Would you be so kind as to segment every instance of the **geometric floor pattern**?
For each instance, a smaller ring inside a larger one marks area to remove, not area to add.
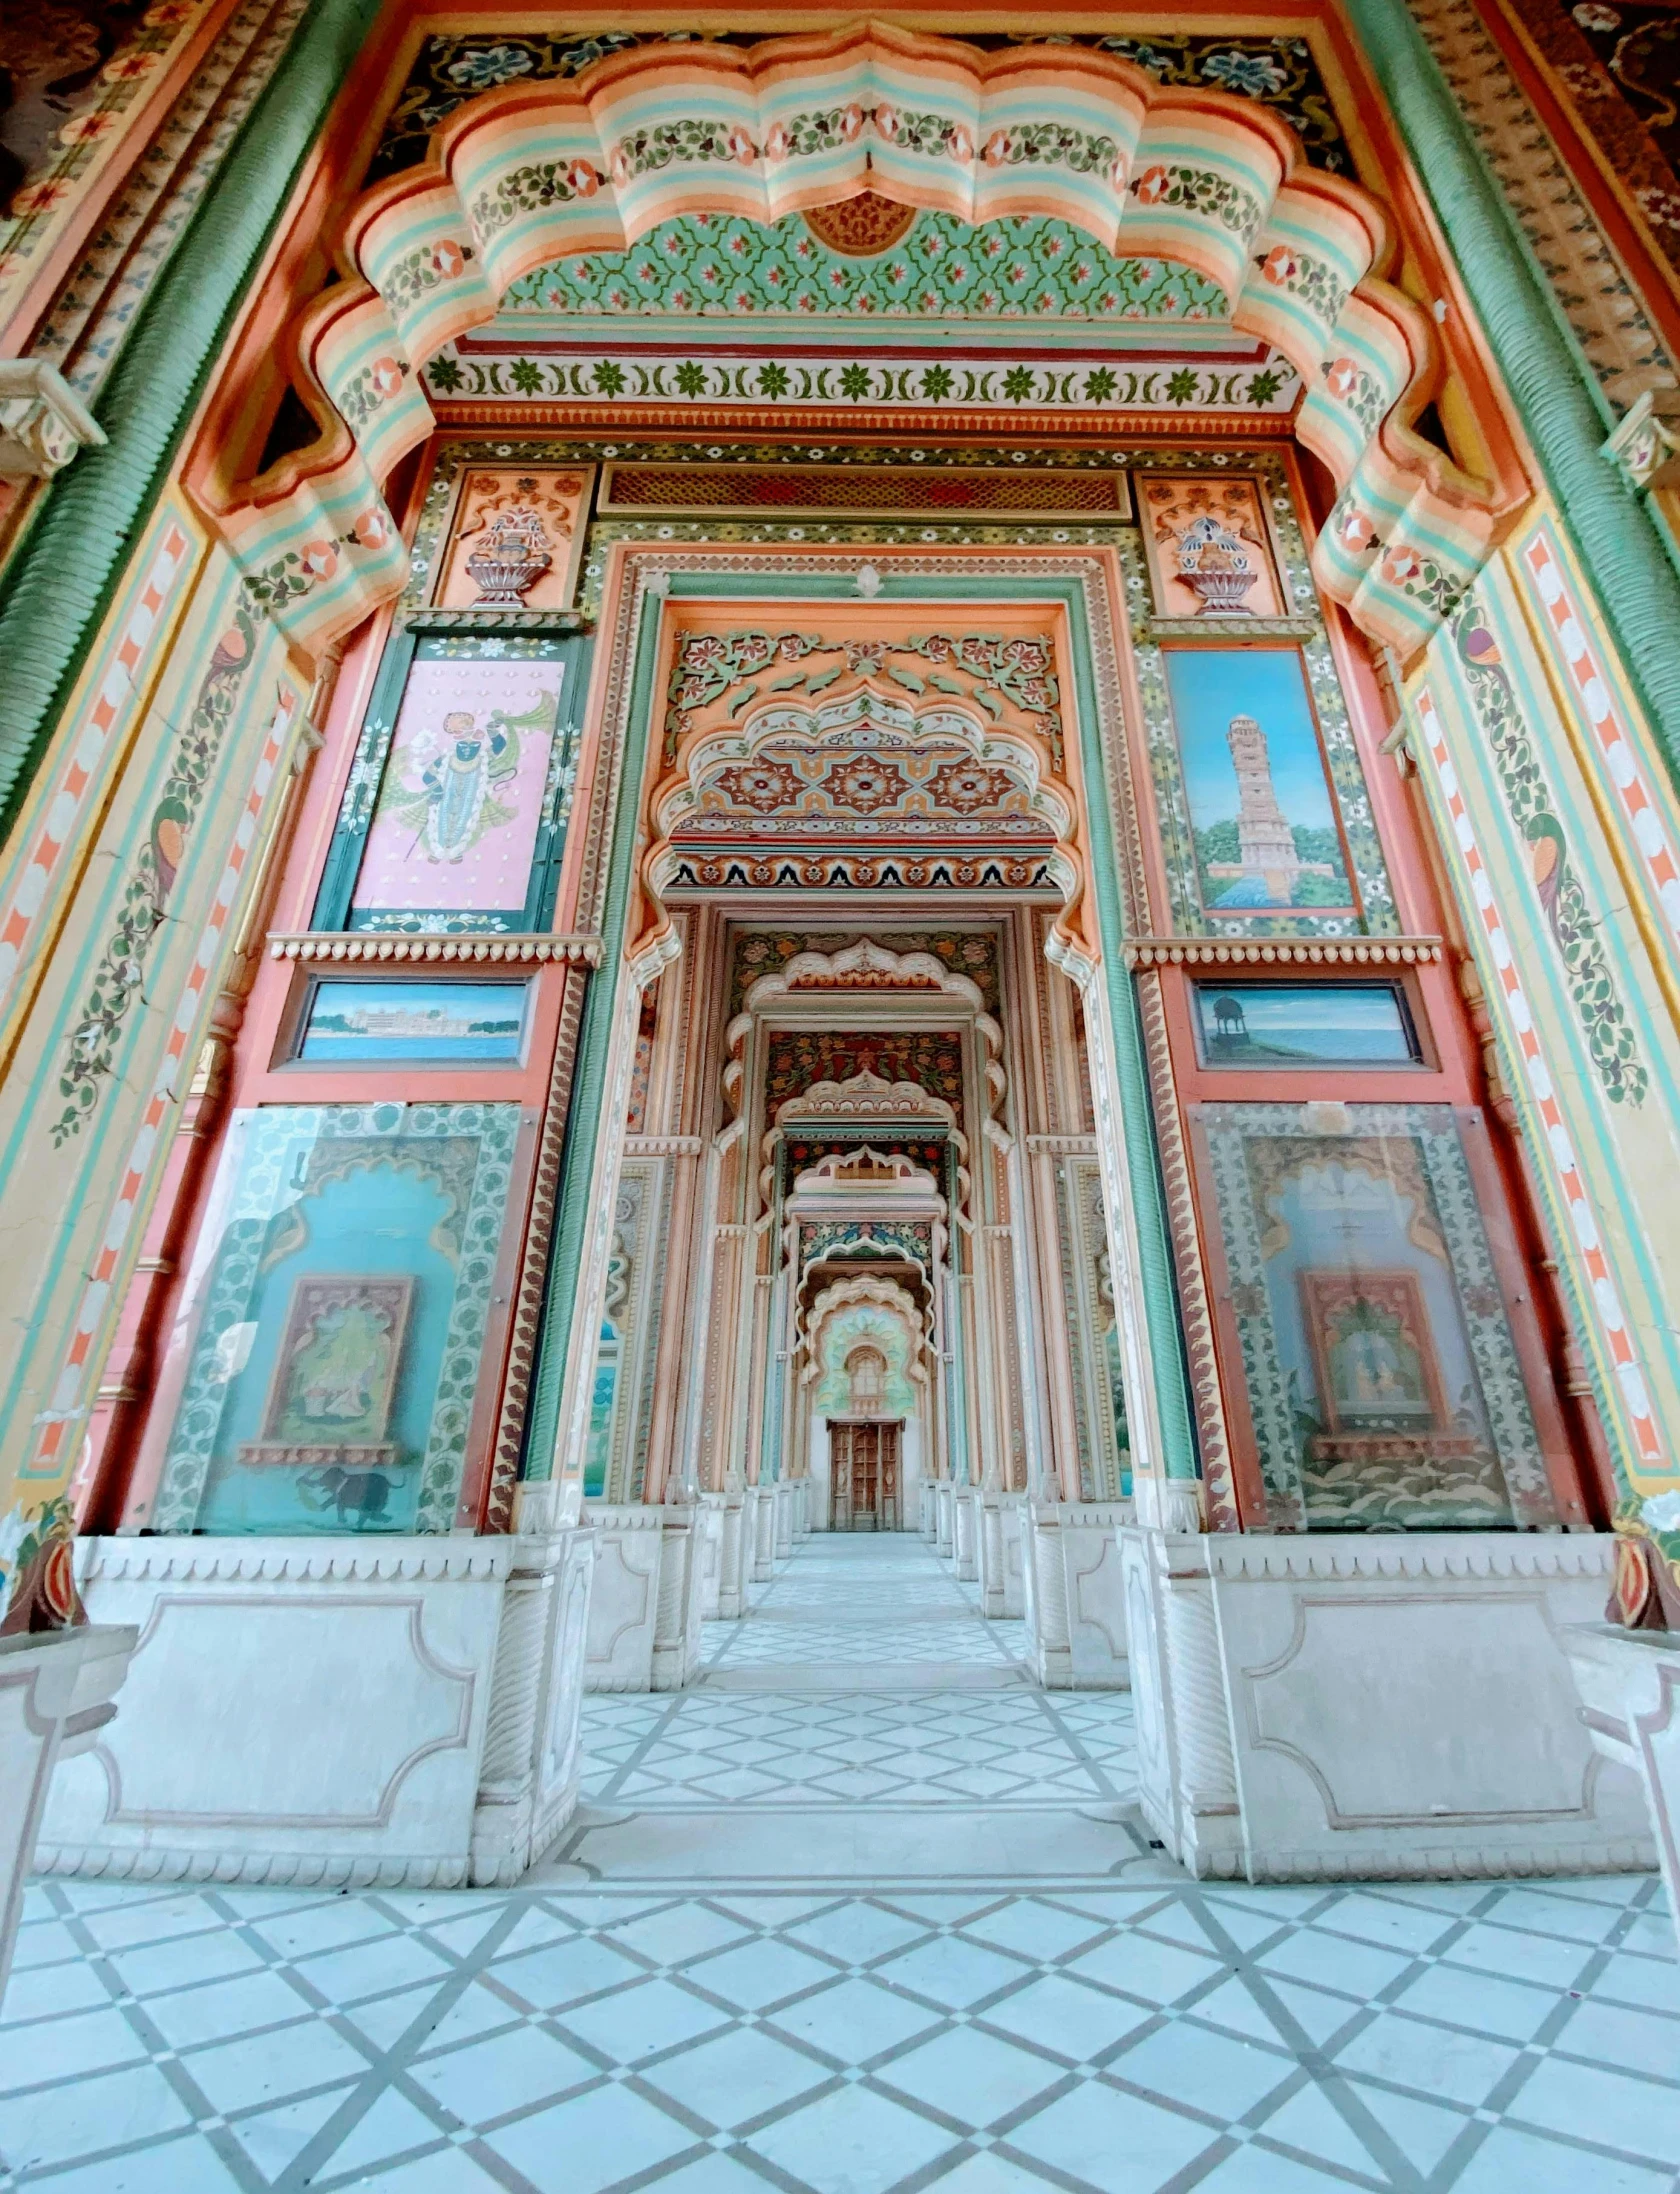
[[[588,1794],[577,1823],[543,1867],[515,1892],[406,1894],[35,1884],[0,2027],[0,2186],[80,2194],[217,2194],[375,2187],[387,2194],[764,2194],[1045,2194],[1327,2194],[1349,2187],[1427,2194],[1680,2194],[1680,1963],[1656,1878],[1320,1888],[1198,1887],[1151,1848],[1129,1800],[1128,1699],[1039,1693],[1010,1668],[1019,1648],[916,1539],[902,1537],[802,1546],[742,1622],[708,1631],[705,1679],[680,1696],[590,1700]],[[1000,1688],[916,1691],[907,1670],[1002,1667]],[[787,1670],[787,1694],[714,1684],[738,1665]]]

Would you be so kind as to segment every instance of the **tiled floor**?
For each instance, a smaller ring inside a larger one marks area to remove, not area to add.
[[[85,2194],[375,2188],[383,2194],[634,2194],[795,2194],[1041,2194],[1049,2188],[1119,2194],[1329,2194],[1338,2186],[1458,2194],[1680,2194],[1680,1967],[1655,1880],[1328,1889],[1196,1888],[1152,1850],[1129,1802],[1127,1699],[1039,1694],[1020,1675],[1018,1625],[988,1625],[919,1541],[816,1541],[799,1551],[747,1620],[709,1633],[705,1681],[680,1696],[590,1701],[586,1811],[538,1876],[515,1894],[351,1895],[42,1884],[34,1892],[0,2034],[0,2185]],[[918,1689],[928,1668],[962,1688]]]

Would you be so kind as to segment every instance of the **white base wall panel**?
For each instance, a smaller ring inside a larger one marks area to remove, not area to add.
[[[1614,1871],[1651,1867],[1656,1859],[1637,1776],[1597,1754],[1577,1712],[1563,1632],[1602,1604],[1611,1574],[1608,1537],[1479,1533],[1334,1538],[1261,1534],[1189,1537],[1128,1527],[1120,1532],[1132,1653],[1142,1809],[1154,1832],[1194,1874],[1262,1880],[1435,1877]]]
[[[37,1863],[46,1871],[123,1877],[438,1886],[517,1879],[563,1828],[576,1802],[578,1713],[594,1540],[571,1529],[538,1537],[326,1539],[90,1539],[77,1548],[83,1596],[94,1619],[134,1624],[138,1634],[121,1716],[55,1778],[41,1829]]]

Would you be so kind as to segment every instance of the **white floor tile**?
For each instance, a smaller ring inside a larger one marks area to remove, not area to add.
[[[0,2038],[0,2082],[46,2082],[0,2095],[0,2148],[30,2194],[250,2194],[284,2173],[351,2097],[361,2114],[309,2185],[408,2194],[502,2194],[513,2173],[543,2194],[596,2194],[627,2179],[655,2194],[760,2194],[778,2174],[820,2194],[881,2194],[908,2179],[936,2194],[1035,2194],[1073,2181],[1093,2194],[1150,2194],[1170,2182],[1220,2194],[1305,2194],[1428,2182],[1440,2194],[1680,2194],[1680,1971],[1650,1878],[1353,1887],[1193,1885],[1132,1833],[1132,1705],[1126,1694],[1040,1694],[1021,1676],[1022,1626],[993,1624],[917,1539],[802,1547],[737,1624],[708,1626],[703,1650],[719,1681],[673,1697],[592,1698],[585,1709],[586,1787],[606,1795],[527,1888],[404,1895],[52,1881],[33,1886]],[[208,2098],[200,2130],[162,2065],[142,2061],[149,2020]],[[131,2017],[108,2000],[113,1985],[139,1997]]]
[[[953,2145],[955,2137],[916,2113],[864,2087],[851,2084],[754,2135],[748,2145],[791,2176],[813,2187],[844,2188],[847,2194],[880,2194],[900,2179],[924,2168]]]
[[[1011,2131],[1007,2145],[1088,2183],[1106,2194],[1150,2194],[1210,2146],[1217,2136],[1205,2126],[1093,2080],[1084,2084]]]

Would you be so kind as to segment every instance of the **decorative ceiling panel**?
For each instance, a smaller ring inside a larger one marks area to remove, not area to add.
[[[702,212],[661,223],[628,250],[585,253],[540,268],[512,282],[484,338],[511,342],[590,331],[592,322],[675,322],[685,345],[700,339],[693,321],[755,319],[766,333],[836,320],[984,326],[1001,342],[1020,337],[1023,323],[1049,322],[1052,335],[1072,322],[1117,327],[1169,323],[1193,327],[1228,323],[1228,301],[1219,287],[1191,270],[1159,259],[1120,258],[1064,221],[1022,213],[972,226],[947,213],[923,210],[900,242],[863,258],[831,248],[798,213],[767,225]]]

